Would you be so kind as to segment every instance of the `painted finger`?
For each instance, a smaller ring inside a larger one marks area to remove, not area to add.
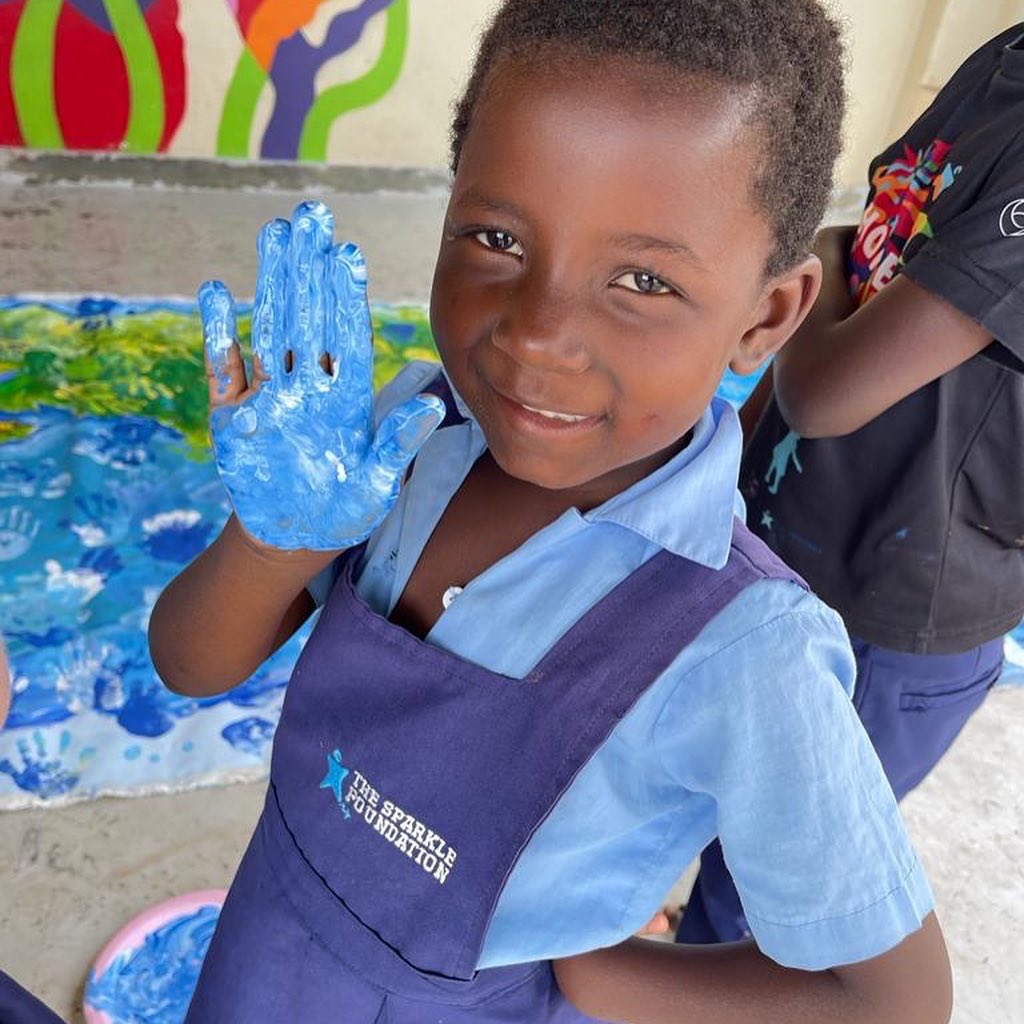
[[[212,364],[209,351],[204,353],[205,368],[208,390],[210,410],[223,406],[232,407],[252,393],[248,389],[246,369],[238,344],[232,344],[219,370]]]
[[[329,299],[326,293],[326,261],[333,242],[333,214],[323,202],[304,202],[294,211],[288,262],[289,274],[287,332],[292,362],[289,380],[300,387],[326,386],[328,381],[320,366],[326,331],[326,310]]]
[[[373,392],[373,350],[371,317],[366,295],[367,277],[365,261],[359,247],[352,242],[332,248],[330,261],[333,295],[329,351],[334,379],[358,423],[372,422]]]
[[[441,399],[429,394],[419,394],[390,412],[380,424],[370,453],[371,479],[383,486],[389,486],[403,477],[408,466],[427,440],[445,418],[445,404]]]
[[[257,246],[259,264],[251,330],[253,356],[267,377],[284,376],[285,356],[288,346],[285,330],[287,266],[291,229],[289,222],[282,219],[274,219],[263,226],[258,237]]]
[[[203,330],[204,348],[211,407],[235,401],[247,388],[244,366],[237,341],[237,330],[234,301],[229,290],[221,281],[206,281],[200,288],[198,294],[198,304]]]

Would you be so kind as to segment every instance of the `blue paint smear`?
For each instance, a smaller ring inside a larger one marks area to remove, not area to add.
[[[8,560],[0,560],[0,616],[16,676],[32,683],[14,690],[7,731],[65,723],[83,712],[95,712],[115,720],[128,735],[151,738],[165,735],[203,708],[226,704],[248,709],[265,707],[279,698],[301,645],[301,639],[287,644],[245,684],[211,698],[196,700],[171,693],[159,683],[150,659],[145,629],[146,611],[161,588],[204,546],[224,522],[229,508],[213,465],[186,458],[178,432],[136,417],[76,416],[45,406],[18,417],[34,427],[30,436],[5,443],[0,464],[0,515],[19,509],[7,526],[26,535],[25,552],[8,543]],[[48,796],[59,791],[58,772],[40,767],[60,756],[22,758],[13,737],[7,747],[0,741],[0,756],[8,762],[0,770],[22,790]],[[65,765],[65,778],[79,775],[78,763]]]
[[[382,326],[382,331],[383,335],[387,340],[402,344],[411,343],[414,338],[416,329],[414,324],[408,323],[388,323]]]
[[[189,563],[209,545],[212,525],[206,521],[188,525],[181,523],[171,524],[151,534],[144,544],[153,558],[182,565]]]
[[[274,723],[256,716],[251,716],[232,723],[225,727],[221,732],[222,737],[236,750],[258,757],[262,757],[266,747],[272,740],[275,727]]]
[[[102,975],[91,974],[85,992],[85,1002],[92,1009],[106,1013],[114,1024],[181,1024],[185,1017],[219,914],[218,906],[205,906],[192,914],[183,916],[148,934],[139,949],[118,956]]]

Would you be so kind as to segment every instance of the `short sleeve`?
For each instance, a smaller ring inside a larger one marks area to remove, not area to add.
[[[932,219],[932,235],[920,234],[908,245],[904,272],[911,280],[937,295],[986,328],[1006,352],[990,351],[986,354],[1019,370],[1024,370],[1024,135],[1007,143],[994,163],[984,169],[965,163],[953,185],[937,200]],[[946,219],[940,214],[943,199],[959,207]],[[953,148],[950,159],[956,164],[957,147]]]
[[[907,835],[890,787],[848,696],[856,668],[839,616],[806,594],[788,612],[756,626],[716,656],[709,657],[680,681],[685,698],[668,703],[659,721],[659,746],[676,752],[670,769],[684,787],[708,794],[715,802],[718,834],[755,940],[766,955],[787,966],[815,971],[880,955],[918,928],[934,903],[927,881]],[[753,599],[756,588],[794,585],[767,580],[746,592]]]
[[[375,423],[379,424],[386,415],[397,406],[420,392],[439,372],[439,364],[425,361],[416,361],[406,365],[397,375],[380,390],[375,399]],[[337,577],[338,563],[336,560],[310,580],[306,587],[318,608],[324,605]]]

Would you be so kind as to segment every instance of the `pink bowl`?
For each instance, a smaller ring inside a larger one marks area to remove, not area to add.
[[[141,948],[147,936],[175,920],[195,913],[203,907],[222,905],[226,896],[226,889],[211,889],[190,892],[161,902],[145,909],[125,924],[102,949],[92,965],[90,976],[101,977],[117,957]],[[115,1024],[108,1014],[88,1005],[88,987],[83,1011],[87,1024]]]

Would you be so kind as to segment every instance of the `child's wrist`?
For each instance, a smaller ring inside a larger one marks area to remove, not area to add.
[[[279,572],[286,578],[295,580],[302,586],[333,562],[341,552],[303,549],[284,549],[269,545],[259,540],[246,529],[236,514],[232,513],[225,525],[220,538],[234,549],[241,549],[246,557],[254,559],[263,567],[272,572]]]

